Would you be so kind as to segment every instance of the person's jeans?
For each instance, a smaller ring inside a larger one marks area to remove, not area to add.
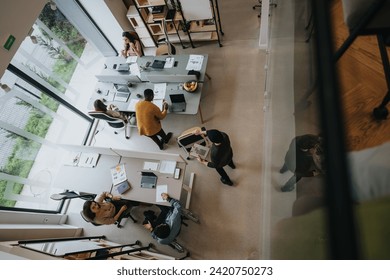
[[[159,132],[151,136],[147,136],[149,137],[160,147],[164,144],[164,140],[165,140],[167,136],[163,129],[162,128]],[[160,136],[161,140],[159,138]]]

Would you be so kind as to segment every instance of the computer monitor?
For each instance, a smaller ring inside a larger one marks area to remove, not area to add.
[[[196,75],[180,74],[175,74],[171,75],[167,74],[159,74],[149,73],[145,75],[147,79],[148,80],[153,83],[167,83],[171,82],[172,83],[182,83],[194,80],[198,80],[197,79]]]
[[[118,84],[138,83],[142,81],[141,80],[137,75],[120,74],[116,75],[97,74],[99,75],[95,75],[95,76],[100,82],[104,82]]]

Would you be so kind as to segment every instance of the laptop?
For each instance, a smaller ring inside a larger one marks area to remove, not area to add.
[[[165,60],[154,60],[151,66],[154,69],[163,69],[165,64]]]
[[[128,85],[114,84],[115,89],[116,91],[114,99],[114,101],[125,102],[127,102],[128,98],[129,98],[131,93],[130,92],[127,86]]]
[[[184,94],[170,94],[171,103],[170,110],[172,112],[184,112],[186,109],[186,103],[185,99]]]
[[[116,68],[114,64],[114,69],[115,69],[119,72],[129,72],[130,69],[129,64],[125,63],[123,63],[119,64]]]
[[[147,188],[151,189],[156,187],[157,179],[157,174],[156,176],[153,172],[149,172],[141,171],[141,188]]]

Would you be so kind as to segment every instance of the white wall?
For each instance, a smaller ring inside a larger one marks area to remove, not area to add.
[[[127,9],[122,0],[80,0],[80,2],[85,9],[90,15],[94,21],[107,38],[119,52],[123,47],[123,43],[121,33],[126,30],[131,30],[132,28],[130,23],[126,16],[127,12]]]
[[[27,35],[36,19],[47,2],[47,0],[36,0],[32,1],[26,0],[7,0],[1,1],[0,8],[0,41],[1,45],[0,50],[0,77],[3,76],[5,70],[20,45]],[[9,52],[3,46],[5,42],[11,33],[16,39]]]

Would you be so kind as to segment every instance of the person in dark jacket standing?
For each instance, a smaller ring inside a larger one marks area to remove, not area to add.
[[[210,161],[199,158],[198,157],[198,161],[211,168],[215,168],[221,177],[220,179],[222,183],[233,187],[233,183],[227,174],[223,167],[227,165],[233,169],[237,168],[233,162],[233,153],[229,137],[227,134],[216,129],[208,130],[203,129],[202,131],[197,132],[197,134],[205,134],[212,143],[210,151]]]

